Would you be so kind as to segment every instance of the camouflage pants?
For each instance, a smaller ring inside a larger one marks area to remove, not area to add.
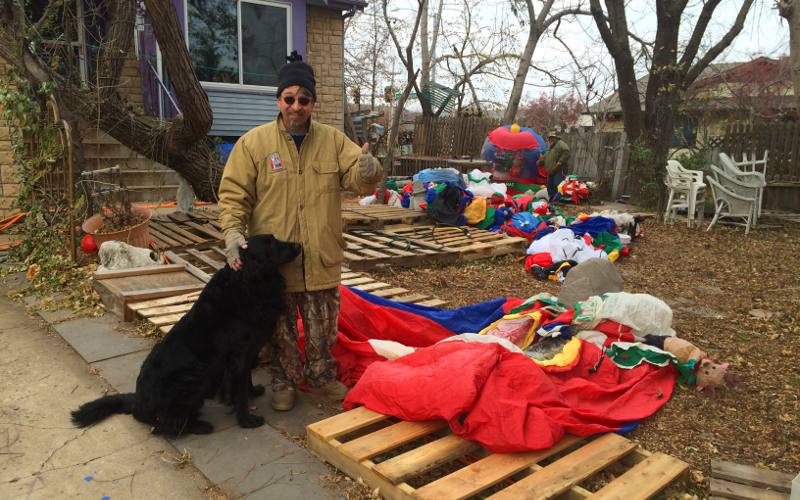
[[[270,346],[271,356],[270,368],[273,380],[273,386],[288,382],[297,385],[305,378],[310,386],[319,387],[336,379],[338,366],[330,351],[336,340],[340,302],[339,287],[311,292],[298,292],[286,293],[287,313],[280,318]],[[297,345],[298,334],[297,323],[297,312],[299,312],[304,327],[306,360],[304,369]]]

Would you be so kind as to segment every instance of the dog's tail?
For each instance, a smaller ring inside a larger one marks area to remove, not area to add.
[[[76,410],[71,413],[71,419],[74,424],[79,427],[86,427],[102,420],[114,414],[131,414],[135,406],[135,393],[125,393],[106,396],[82,405]]]

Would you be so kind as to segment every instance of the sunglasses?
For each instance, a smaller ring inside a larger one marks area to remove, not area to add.
[[[285,96],[282,98],[286,105],[292,106],[296,101],[302,106],[306,106],[311,103],[311,99],[308,97],[302,97],[296,98],[292,96]]]

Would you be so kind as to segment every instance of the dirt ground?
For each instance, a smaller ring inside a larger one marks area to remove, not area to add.
[[[629,292],[649,293],[666,301],[674,310],[673,326],[679,336],[690,340],[718,361],[731,363],[732,370],[742,378],[746,386],[733,390],[722,390],[714,400],[684,386],[678,386],[669,404],[644,422],[629,436],[651,451],[661,451],[683,459],[696,469],[694,481],[707,484],[712,459],[725,460],[796,474],[800,469],[800,367],[796,357],[800,354],[800,263],[797,249],[800,245],[800,229],[798,225],[754,230],[745,238],[743,228],[719,227],[708,233],[679,223],[667,225],[647,219],[644,237],[634,243],[631,256],[616,263]],[[526,273],[520,256],[507,256],[485,261],[447,265],[418,266],[412,269],[388,268],[371,271],[372,276],[397,286],[431,293],[450,302],[451,308],[502,296],[527,297],[543,291],[557,295],[559,284],[539,281]]]

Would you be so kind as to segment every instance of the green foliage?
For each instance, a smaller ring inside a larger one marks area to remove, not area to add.
[[[655,152],[650,148],[641,142],[637,142],[629,144],[629,167],[630,175],[633,185],[638,187],[638,193],[634,196],[638,204],[647,208],[652,208],[658,205],[659,197],[659,193],[662,188],[656,169]]]
[[[683,152],[674,158],[679,161],[684,168],[692,170],[709,171],[710,162],[704,157],[693,152]]]
[[[23,294],[35,293],[45,297],[60,296],[60,301],[48,300],[51,304],[96,313],[103,309],[98,304],[97,296],[88,285],[94,265],[80,266],[71,260],[69,249],[69,232],[70,214],[82,209],[85,205],[81,197],[73,206],[64,206],[64,201],[43,187],[46,174],[57,163],[64,159],[65,150],[59,130],[48,118],[47,99],[53,89],[48,84],[35,88],[13,68],[4,77],[0,83],[0,104],[3,119],[11,124],[11,144],[16,166],[19,170],[20,185],[17,206],[27,213],[19,230],[20,244],[14,248],[12,255],[19,263],[9,271],[26,271],[32,285]]]

